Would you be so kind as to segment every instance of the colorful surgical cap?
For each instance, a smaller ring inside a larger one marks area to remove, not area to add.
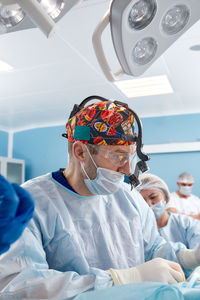
[[[132,113],[126,108],[120,105],[116,104],[111,101],[102,101],[100,102],[94,103],[85,107],[78,112],[71,118],[67,121],[66,127],[67,137],[69,142],[73,142],[78,140],[82,142],[97,145],[129,145],[133,144],[133,140],[131,138],[124,140],[122,136],[133,137],[134,133],[134,117]]]

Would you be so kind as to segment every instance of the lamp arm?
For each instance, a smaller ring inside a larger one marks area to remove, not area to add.
[[[121,68],[118,72],[114,73],[111,70],[107,60],[105,56],[104,51],[102,46],[101,37],[103,32],[109,23],[110,15],[110,11],[108,11],[104,16],[95,29],[92,38],[93,47],[98,61],[101,68],[107,79],[112,82],[114,81],[118,81],[119,80],[121,76],[125,74],[123,70]]]

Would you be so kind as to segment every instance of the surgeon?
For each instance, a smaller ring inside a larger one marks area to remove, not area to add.
[[[153,211],[155,216],[159,233],[165,240],[173,242],[182,242],[189,249],[194,249],[198,247],[200,243],[200,226],[199,221],[185,215],[177,214],[172,213],[166,210],[166,204],[168,203],[170,195],[168,188],[166,184],[162,179],[155,175],[151,174],[144,174],[140,176],[140,180],[141,184],[136,188],[140,192],[144,199]]]
[[[167,206],[167,210],[176,213],[188,215],[198,220],[200,220],[200,199],[196,196],[192,194],[192,189],[194,182],[194,180],[191,174],[187,172],[184,172],[179,175],[177,180],[178,190],[170,194],[170,198],[168,203]]]
[[[9,249],[11,244],[15,242],[21,235],[23,231],[33,214],[34,208],[34,203],[32,198],[30,194],[25,190],[20,187],[16,184],[11,184],[0,174],[0,254],[4,253]]]
[[[139,169],[145,170],[145,160],[149,159],[142,151],[142,136],[140,120],[136,114],[124,103],[108,100],[98,96],[87,97],[80,105],[75,105],[66,126],[66,135],[68,142],[69,163],[67,167],[39,177],[25,183],[23,187],[31,193],[35,200],[35,214],[22,236],[15,245],[0,260],[0,270],[6,270],[0,273],[0,298],[7,299],[10,294],[12,299],[71,299],[83,291],[100,289],[128,283],[148,281],[161,282],[171,284],[184,281],[184,274],[178,262],[184,267],[193,268],[200,263],[200,258],[195,251],[186,249],[184,245],[179,243],[174,247],[158,234],[156,221],[152,211],[134,187],[138,182],[137,174]],[[137,164],[134,171],[131,166],[137,153],[141,160]],[[137,121],[139,130],[138,136],[134,131],[134,116]],[[125,173],[130,179],[130,185],[123,182]],[[94,102],[86,105],[90,100]]]

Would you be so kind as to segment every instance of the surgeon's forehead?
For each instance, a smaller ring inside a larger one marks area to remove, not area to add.
[[[99,146],[100,149],[107,150],[114,152],[125,153],[134,153],[136,150],[136,144],[132,144],[134,145],[123,146],[125,145],[103,145]]]

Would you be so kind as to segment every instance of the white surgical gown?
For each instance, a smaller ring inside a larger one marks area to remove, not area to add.
[[[187,198],[180,198],[176,192],[174,192],[170,194],[170,198],[168,204],[167,202],[166,208],[168,208],[172,207],[176,208],[178,213],[191,215],[195,215],[200,214],[200,198],[194,195],[191,195]]]
[[[0,257],[0,300],[31,299],[69,299],[85,290],[103,288],[112,286],[112,279],[106,270],[110,268],[127,268],[135,266],[158,256],[171,260],[177,261],[176,254],[184,245],[178,245],[174,248],[158,234],[155,218],[152,211],[137,191],[130,191],[130,186],[125,183],[114,195],[86,197],[79,195],[67,189],[52,178],[51,173],[29,181],[23,185],[33,196],[35,200],[35,214],[21,238],[13,245],[9,251]]]
[[[173,242],[181,242],[186,245],[187,249],[194,249],[198,247],[200,243],[200,222],[191,217],[184,215],[179,214],[175,214],[168,212],[170,216],[168,222],[168,224],[164,227],[159,229],[159,232],[161,236],[165,238],[165,240]]]

